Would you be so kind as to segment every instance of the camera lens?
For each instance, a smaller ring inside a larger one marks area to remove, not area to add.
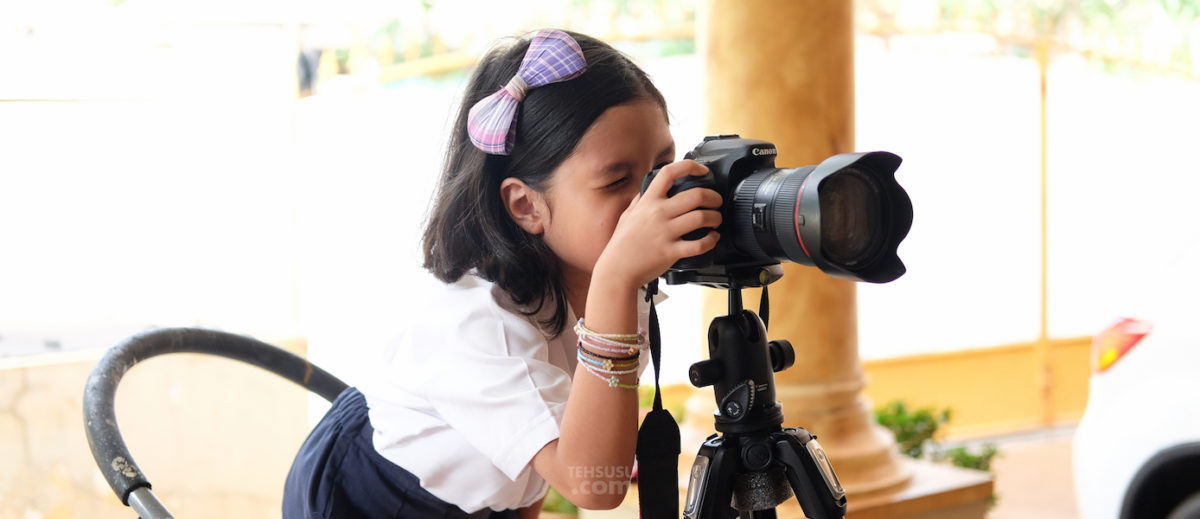
[[[829,273],[872,282],[890,281],[904,272],[903,265],[895,255],[894,249],[907,232],[911,219],[911,206],[906,195],[891,176],[853,163],[827,167],[808,166],[791,169],[765,168],[749,174],[735,189],[732,213],[726,217],[733,227],[733,240],[736,249],[756,260],[789,261],[806,265],[815,265]]]
[[[818,186],[820,214],[821,244],[823,254],[832,261],[847,266],[854,266],[872,255],[879,242],[877,238],[881,229],[879,192],[870,179],[856,169],[845,169],[825,179]]]
[[[733,235],[735,246],[738,250],[760,260],[785,261],[813,264],[799,237],[795,218],[803,218],[804,214],[797,211],[801,193],[806,179],[813,170],[813,166],[792,169],[765,169],[756,171],[745,178],[735,189],[732,222],[736,229]]]

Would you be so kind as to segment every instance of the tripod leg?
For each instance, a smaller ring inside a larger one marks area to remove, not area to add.
[[[846,503],[845,492],[838,481],[823,451],[813,436],[803,429],[797,428],[787,428],[775,443],[775,454],[784,466],[793,491],[806,515],[811,519],[838,519],[845,517]]]
[[[684,513],[684,517],[690,519],[736,519],[737,511],[731,507],[734,474],[738,471],[740,463],[737,452],[725,445],[724,438],[717,437],[708,439],[701,447],[692,468]]]

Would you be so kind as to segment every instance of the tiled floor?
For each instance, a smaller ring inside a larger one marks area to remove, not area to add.
[[[1000,451],[999,457],[993,461],[995,477],[995,490],[998,500],[995,506],[989,514],[989,519],[1075,519],[1079,517],[1074,494],[1071,459],[1074,427],[1042,430],[1030,433],[973,441],[969,444],[995,443]]]

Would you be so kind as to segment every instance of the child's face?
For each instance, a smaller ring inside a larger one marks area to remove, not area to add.
[[[639,192],[643,178],[650,171],[674,160],[674,144],[663,109],[654,101],[637,101],[607,109],[585,133],[573,152],[553,173],[545,197],[550,217],[545,222],[544,240],[557,256],[566,280],[588,278],[601,253],[613,234],[620,216]]]

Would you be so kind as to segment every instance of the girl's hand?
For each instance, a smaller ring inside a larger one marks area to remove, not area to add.
[[[675,181],[688,175],[703,176],[709,169],[692,160],[683,160],[664,166],[643,194],[636,196],[621,216],[612,237],[597,261],[595,272],[603,272],[607,279],[637,287],[647,284],[662,274],[673,264],[683,258],[699,255],[714,248],[721,236],[714,230],[698,240],[683,240],[683,235],[701,228],[717,228],[722,222],[720,207],[723,199],[716,191],[704,188],[688,189],[668,198],[667,193]]]

